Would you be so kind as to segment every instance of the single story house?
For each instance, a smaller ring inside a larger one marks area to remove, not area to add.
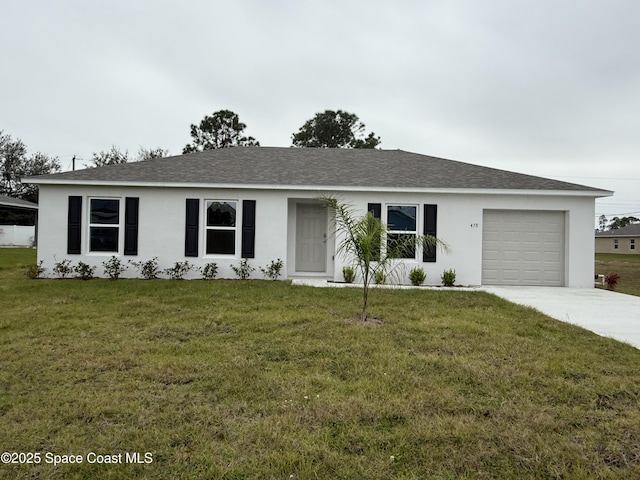
[[[640,254],[640,250],[636,249],[636,245],[640,245],[640,224],[632,224],[618,229],[600,232],[596,232],[595,237],[595,249],[596,253],[638,254]]]
[[[336,254],[336,237],[332,234],[329,213],[319,197],[331,194],[363,214],[369,210],[398,233],[412,235],[427,233],[436,236],[449,244],[451,252],[414,250],[412,258],[399,259],[402,283],[408,283],[408,271],[417,265],[425,269],[428,284],[439,285],[443,270],[456,269],[458,284],[544,285],[593,288],[594,268],[593,228],[596,198],[611,195],[610,191],[397,150],[234,147],[146,161],[32,177],[27,181],[40,185],[40,214],[38,259],[48,268],[65,259],[96,265],[102,273],[102,262],[114,255],[124,260],[144,261],[157,257],[162,269],[186,260],[199,267],[214,261],[218,266],[219,277],[236,278],[231,268],[246,257],[255,269],[252,277],[261,278],[260,268],[280,258],[284,263],[283,278],[309,277],[341,281],[343,267],[351,262]],[[125,274],[135,276],[131,268]]]

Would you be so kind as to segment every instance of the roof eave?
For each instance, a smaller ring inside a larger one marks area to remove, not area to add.
[[[640,234],[600,234],[596,233],[595,237],[598,238],[639,238]]]
[[[4,202],[0,201],[0,205],[13,208],[19,209],[23,209],[38,210],[38,207],[39,208],[37,204],[33,206],[29,205],[19,204],[7,202]]]
[[[602,197],[612,196],[614,192],[606,190],[566,190],[544,189],[508,189],[474,188],[395,187],[387,186],[358,186],[312,185],[260,184],[238,184],[175,182],[150,182],[128,181],[83,180],[48,179],[28,178],[23,182],[44,185],[61,185],[127,187],[162,188],[188,188],[231,189],[284,190],[327,192],[325,191],[392,192],[422,193],[475,194],[493,194],[506,195],[521,194],[543,196],[565,196]]]

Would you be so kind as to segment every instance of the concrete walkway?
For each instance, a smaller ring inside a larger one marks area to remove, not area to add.
[[[579,326],[594,332],[599,335],[613,338],[640,348],[640,297],[594,288],[577,289],[557,287],[520,287],[498,286],[482,286],[481,290],[491,293],[514,303],[532,307],[553,318]]]

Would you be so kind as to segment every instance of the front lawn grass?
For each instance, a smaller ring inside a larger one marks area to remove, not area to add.
[[[640,255],[616,254],[596,254],[595,267],[596,274],[606,275],[613,272],[620,275],[620,279],[615,291],[632,295],[640,296]],[[599,285],[600,289],[606,287]]]
[[[356,289],[318,289],[268,281],[27,280],[22,262],[5,259],[12,251],[0,251],[0,450],[11,452],[41,452],[44,460],[38,465],[0,465],[0,478],[219,479],[392,479],[466,479],[640,478],[640,351],[483,293],[422,290],[376,290],[371,297],[370,314],[385,321],[381,326],[364,326],[348,321],[359,313],[361,292]],[[152,453],[152,464],[88,464],[88,452],[115,455],[128,452]],[[53,466],[44,462],[45,453],[84,455],[83,464]]]

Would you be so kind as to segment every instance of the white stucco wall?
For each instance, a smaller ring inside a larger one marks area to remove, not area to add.
[[[215,261],[218,265],[220,277],[235,278],[230,266],[240,261],[240,226],[236,236],[236,256],[212,256],[184,257],[185,225],[185,199],[236,200],[240,210],[243,200],[256,200],[256,243],[255,258],[249,261],[256,269],[252,277],[263,278],[259,268],[280,257],[284,262],[283,277],[301,276],[295,269],[295,209],[297,201],[314,199],[326,192],[311,192],[288,190],[258,190],[187,188],[125,187],[40,185],[38,257],[50,273],[54,263],[69,258],[75,264],[79,260],[98,266],[96,275],[103,276],[102,262],[110,258],[113,253],[92,253],[88,251],[88,198],[122,198],[120,215],[124,217],[124,197],[140,197],[138,255],[134,257],[122,255],[124,228],[120,229],[120,257],[124,260],[142,261],[157,257],[161,268],[169,268],[177,261],[187,261],[198,266]],[[411,204],[420,206],[418,232],[422,234],[422,204],[438,204],[438,236],[451,246],[451,254],[438,252],[437,263],[406,262],[402,280],[408,283],[407,273],[414,266],[421,266],[427,273],[426,284],[439,285],[442,271],[456,269],[458,285],[480,285],[482,269],[482,222],[484,209],[552,210],[565,212],[566,225],[565,240],[565,285],[571,287],[593,287],[594,241],[593,234],[594,198],[589,196],[525,195],[517,193],[499,194],[356,192],[332,192],[339,198],[350,204],[361,213],[365,212],[369,203],[392,204]],[[69,195],[83,195],[82,255],[67,255],[67,207]],[[335,240],[331,236],[328,241],[326,278],[342,280],[342,267],[350,262],[334,255]],[[200,209],[200,252],[204,246],[204,203]],[[137,271],[131,267],[123,276],[136,277]],[[194,272],[189,277],[198,278],[199,274]]]
[[[456,269],[456,283],[464,285],[480,285],[482,277],[482,230],[483,210],[488,209],[565,211],[566,228],[565,235],[565,286],[578,288],[593,287],[594,259],[593,220],[595,213],[595,203],[593,197],[575,197],[548,195],[449,194],[445,193],[416,194],[406,193],[365,193],[355,192],[348,195],[349,202],[361,212],[365,212],[369,202],[381,203],[384,211],[385,204],[438,204],[438,237],[446,242],[452,251],[448,254],[438,251],[436,263],[422,263],[420,254],[415,262],[404,260],[406,274],[415,266],[422,267],[427,274],[426,285],[440,285],[442,272],[449,269]],[[336,259],[335,276],[338,281],[342,279],[342,268],[346,262],[341,258]],[[404,283],[409,283],[408,276],[404,275]],[[419,219],[423,213],[420,209]]]

